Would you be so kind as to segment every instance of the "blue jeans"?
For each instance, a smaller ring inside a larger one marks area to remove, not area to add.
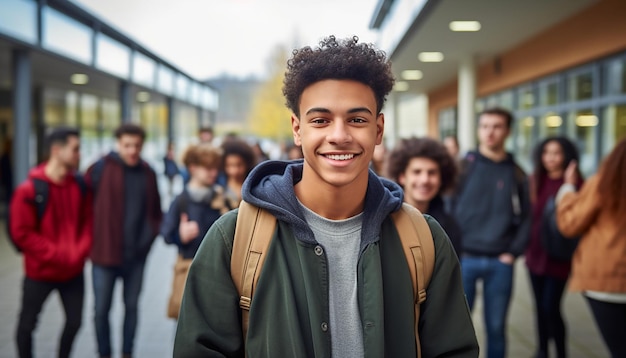
[[[100,356],[111,356],[111,347],[109,317],[109,313],[111,306],[115,283],[118,277],[123,280],[123,296],[125,311],[123,326],[123,354],[132,354],[134,340],[138,319],[138,303],[143,281],[143,275],[145,264],[145,260],[140,260],[125,264],[124,266],[114,267],[101,266],[94,264],[92,270],[95,304],[95,327],[98,345],[98,351]]]
[[[461,260],[463,284],[470,310],[473,308],[476,290],[476,282],[480,279],[483,284],[484,315],[487,337],[487,358],[503,358],[506,354],[506,319],[512,291],[513,277],[513,266],[500,262],[497,257],[475,256],[470,256],[464,255]]]

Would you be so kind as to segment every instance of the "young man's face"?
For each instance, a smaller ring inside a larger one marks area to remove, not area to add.
[[[431,159],[423,157],[415,157],[410,160],[404,171],[400,175],[398,179],[399,184],[404,188],[405,196],[408,202],[414,203],[427,204],[436,196],[440,189],[442,184],[441,177],[441,172],[438,163]]]
[[[140,156],[143,144],[141,136],[137,135],[123,134],[117,141],[117,149],[120,156],[122,160],[126,165],[130,166],[134,166],[138,164],[140,160]]]
[[[504,144],[506,139],[509,134],[510,130],[507,125],[506,118],[500,115],[494,114],[482,114],[479,119],[478,128],[478,134],[480,145],[487,147],[488,149],[496,151],[504,149]]]
[[[348,80],[323,80],[310,85],[303,91],[300,101],[300,119],[292,115],[292,126],[295,144],[302,146],[304,157],[304,166],[303,181],[306,175],[308,181],[337,187],[341,187],[356,183],[366,185],[368,176],[369,165],[376,145],[381,143],[384,129],[384,116],[377,113],[376,101],[372,89],[361,83]]]
[[[189,170],[191,178],[196,180],[200,185],[208,187],[213,185],[216,181],[218,173],[218,169],[216,167],[210,168],[205,166],[199,165],[190,165]]]
[[[69,136],[65,145],[59,144],[54,146],[52,155],[56,157],[62,165],[69,169],[76,169],[79,167],[80,157],[80,141],[79,137],[75,136]]]

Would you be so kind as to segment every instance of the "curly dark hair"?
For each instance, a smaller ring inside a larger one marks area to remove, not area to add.
[[[544,150],[547,144],[551,142],[557,142],[563,152],[564,159],[561,170],[565,171],[570,162],[574,161],[579,162],[579,152],[575,144],[568,138],[561,136],[552,136],[546,138],[535,147],[533,153],[533,160],[534,168],[532,178],[533,184],[531,186],[533,193],[530,194],[534,197],[542,190],[541,186],[548,174],[542,160]],[[580,170],[577,175],[582,178]]]
[[[288,61],[284,80],[283,93],[286,99],[286,106],[299,118],[299,104],[302,93],[309,85],[326,79],[353,80],[364,84],[370,87],[374,93],[377,104],[377,114],[381,111],[387,95],[391,90],[395,81],[391,69],[391,64],[384,52],[375,48],[373,44],[358,43],[358,36],[339,40],[332,35],[323,39],[315,50],[308,46],[293,51],[292,56]]]
[[[438,194],[452,189],[455,183],[458,170],[457,165],[442,143],[434,139],[426,137],[420,138],[413,137],[402,139],[394,148],[388,156],[388,177],[398,183],[400,175],[405,171],[411,159],[416,158],[426,158],[438,163],[440,169],[441,179],[441,187]]]
[[[223,142],[221,146],[222,150],[222,158],[221,169],[223,172],[226,159],[227,157],[233,155],[238,156],[243,159],[243,160],[246,165],[246,177],[257,163],[256,157],[254,152],[252,148],[245,140],[237,138],[233,138]]]

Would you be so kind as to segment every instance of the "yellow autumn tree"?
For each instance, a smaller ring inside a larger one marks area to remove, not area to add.
[[[283,95],[282,90],[285,66],[287,59],[287,53],[285,47],[279,46],[274,51],[268,64],[268,78],[258,88],[253,98],[251,109],[248,115],[247,121],[250,134],[263,138],[278,140],[286,139],[291,137],[291,125],[290,118],[291,112],[287,109]]]

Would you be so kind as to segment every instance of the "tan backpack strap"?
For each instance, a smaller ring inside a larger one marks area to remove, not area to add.
[[[426,287],[428,287],[434,268],[435,255],[434,244],[431,231],[425,219],[419,210],[404,202],[401,209],[392,214],[406,258],[412,280],[415,306],[414,311],[415,333],[417,348],[418,358],[421,357],[421,349],[418,330],[420,311],[420,305],[426,298]]]
[[[242,310],[242,327],[244,340],[247,335],[249,312],[253,294],[266,256],[267,250],[275,229],[276,223],[276,218],[267,211],[252,205],[242,200],[239,206],[234,238],[231,259],[231,276],[240,296],[240,306]]]

